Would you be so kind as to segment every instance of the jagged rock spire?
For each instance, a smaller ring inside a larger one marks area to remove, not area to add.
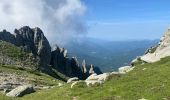
[[[90,75],[95,73],[94,70],[93,65],[91,63],[89,73]]]
[[[87,73],[86,63],[85,58],[82,62],[83,73]]]

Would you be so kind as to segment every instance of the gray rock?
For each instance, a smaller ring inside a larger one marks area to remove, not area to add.
[[[75,78],[71,78],[67,80],[67,83],[71,83],[79,80],[79,78],[77,77],[73,77]]]
[[[24,47],[25,51],[30,52],[34,54],[34,56],[38,56],[40,59],[40,66],[46,66],[50,64],[51,54],[51,49],[50,45],[48,41],[44,35],[41,29],[39,28],[35,28],[31,29],[30,27],[26,26],[23,27],[18,30],[15,30],[14,32],[16,39],[17,43],[16,45]]]
[[[58,87],[60,87],[64,85],[65,84],[59,83],[58,82]]]
[[[126,73],[133,70],[134,68],[135,67],[128,66],[124,66],[122,67],[121,67],[117,70],[119,70],[119,73],[125,74]]]
[[[7,92],[6,96],[13,97],[21,97],[27,94],[29,94],[35,92],[35,90],[34,90],[32,85],[22,85],[24,86],[19,86],[8,93]]]
[[[15,36],[11,34],[12,33],[5,31],[7,30],[2,30],[4,31],[0,32],[0,40],[14,44],[16,44],[15,37]]]
[[[86,63],[85,58],[82,63],[83,73],[87,73]]]
[[[94,70],[93,65],[90,65],[89,75],[90,73],[90,75],[95,73]]]
[[[4,91],[2,92],[7,93],[11,91],[12,90],[8,89],[4,89]]]
[[[30,27],[26,26],[23,27],[19,29],[20,30],[15,29],[13,34],[10,33],[5,30],[2,32],[0,32],[0,40],[8,42],[20,47],[21,47],[26,51],[32,53],[35,57],[39,57],[40,60],[39,63],[40,66],[46,66],[50,64],[51,54],[51,48],[48,41],[44,35],[41,29],[39,28],[35,28],[31,29]]]
[[[84,79],[88,77],[90,75],[94,73],[98,73],[95,71],[101,71],[95,67],[91,66],[87,66],[84,60],[83,67],[82,69],[80,65],[79,67],[79,63],[76,57],[69,58],[67,55],[67,50],[63,48],[59,48],[57,45],[54,50],[51,53],[51,48],[49,43],[45,36],[40,28],[31,28],[27,26],[25,26],[19,29],[15,29],[13,34],[10,33],[5,30],[2,32],[0,32],[0,40],[4,41],[9,42],[17,46],[22,48],[23,50],[32,54],[32,56],[31,60],[34,59],[36,63],[36,65],[40,66],[40,70],[49,74],[50,73],[52,68],[65,75],[68,77],[77,77],[80,79]],[[7,59],[9,64],[10,63],[15,63],[15,61],[13,62],[9,59]],[[22,67],[25,65],[23,64],[20,66]],[[2,58],[1,56],[0,54],[0,58]],[[0,61],[1,63],[1,59]],[[52,67],[49,67],[50,66]]]
[[[61,73],[62,73],[67,76],[70,77],[77,77],[81,78],[82,76],[82,71],[80,67],[79,66],[78,61],[76,57],[68,58],[67,55],[67,50],[63,48],[59,48],[58,46],[55,46],[53,52],[52,50],[51,59],[51,63],[50,63],[53,68],[54,68]]]
[[[170,28],[168,28],[168,30],[160,40],[160,42],[154,46],[148,49],[144,55],[140,57],[142,61],[149,63],[158,62],[156,61],[162,60],[160,59],[168,56],[170,56]]]
[[[5,89],[9,90],[13,89],[13,86],[14,84],[6,82],[5,82],[1,84],[0,85],[0,89],[1,91]]]
[[[88,86],[92,86],[98,84],[99,84],[99,85],[103,83],[107,80],[110,75],[109,73],[102,73],[104,74],[96,75],[98,74],[93,74],[88,77],[85,81],[87,85]]]

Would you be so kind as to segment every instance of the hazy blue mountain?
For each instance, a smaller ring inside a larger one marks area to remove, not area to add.
[[[113,42],[102,40],[90,38],[80,38],[79,40],[75,39],[70,42],[64,46],[64,47],[68,49],[70,57],[71,56],[77,56],[81,63],[84,58],[88,64],[92,64],[99,67],[102,71],[109,71],[118,70],[116,69],[122,66],[127,65],[137,56],[143,55],[147,48],[148,48],[152,46],[158,42],[158,40],[151,40],[133,41],[113,41]]]

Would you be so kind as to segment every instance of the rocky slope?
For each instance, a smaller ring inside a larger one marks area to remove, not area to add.
[[[168,30],[160,40],[160,42],[156,45],[150,48],[146,51],[145,55],[142,56],[138,58],[138,60],[140,60],[144,62],[151,63],[159,61],[160,59],[165,57],[170,56],[170,27]],[[132,61],[134,62],[137,61],[137,58],[136,60]]]
[[[83,67],[87,68],[87,72],[84,72],[82,67],[77,60],[77,59],[78,58],[74,57],[69,58],[67,55],[67,50],[63,48],[59,48],[57,45],[52,51],[51,48],[51,47],[48,41],[40,28],[31,28],[27,26],[25,26],[19,29],[15,29],[13,34],[4,30],[1,32],[0,33],[0,39],[2,42],[6,42],[12,44],[15,48],[19,48],[21,52],[23,52],[29,56],[20,57],[20,56],[15,57],[7,55],[9,53],[5,54],[3,53],[5,52],[0,52],[0,63],[7,65],[15,65],[19,67],[23,67],[32,65],[32,63],[36,65],[34,65],[34,69],[44,72],[51,75],[52,72],[56,74],[56,72],[58,72],[66,76],[67,77],[79,77],[80,79],[84,79],[88,77],[87,73],[90,71],[96,73],[95,70],[92,65],[90,69],[85,67],[89,67],[85,64]],[[33,62],[28,65],[27,63],[23,63],[22,66],[16,62],[18,62],[22,63],[24,61],[31,62]],[[6,48],[2,46],[1,49],[2,49]],[[7,61],[9,61],[12,63],[7,63]],[[29,60],[26,59],[31,59]]]

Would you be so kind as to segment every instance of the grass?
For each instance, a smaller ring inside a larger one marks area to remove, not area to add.
[[[62,82],[48,75],[37,71],[37,73],[35,70],[35,72],[31,70],[27,70],[19,69],[16,67],[15,69],[15,66],[7,66],[9,67],[4,66],[0,66],[0,72],[5,72],[3,73],[7,72],[5,73],[12,73],[10,74],[14,73],[21,76],[23,75],[28,77],[29,78],[33,80],[30,80],[31,85],[32,84],[39,85],[50,85],[48,86],[58,85],[58,82]]]
[[[13,98],[7,97],[4,95],[0,93],[0,100],[136,100],[144,98],[148,100],[170,100],[170,71],[169,73],[170,67],[170,57],[166,57],[160,61],[152,64],[146,63],[139,59],[138,62],[134,62],[135,69],[127,74],[120,77],[115,76],[110,79],[104,84],[99,86],[97,85],[93,87],[88,87],[83,83],[78,84],[78,85],[71,89],[69,84],[67,84],[61,87],[56,87],[52,89],[38,91],[20,98]],[[19,75],[25,75],[31,79],[30,82],[31,84],[56,86],[59,82],[61,83],[62,82],[58,80],[54,81],[56,79],[46,74],[39,72],[35,70],[22,68],[15,65],[6,65],[0,64],[0,71],[3,72],[12,73],[16,73]],[[30,54],[25,52],[20,48],[13,45],[12,44],[1,41],[0,42],[0,55],[5,55],[13,60],[17,61],[22,63],[24,59],[29,58]],[[23,63],[29,66],[32,62],[27,60],[25,61],[29,63]],[[64,77],[66,76],[59,75],[61,74],[55,70],[54,71],[55,74]],[[32,66],[36,67],[35,66],[34,63]]]
[[[10,43],[3,41],[0,40],[0,57],[4,58],[2,59],[7,59],[9,60],[10,59],[12,63],[13,61],[12,65],[22,66],[23,67],[28,68],[37,69],[38,65],[37,63],[38,59],[36,57],[33,61],[33,55],[30,53],[25,52],[22,48],[16,46]],[[2,62],[0,59],[0,63],[3,63],[5,62]]]
[[[5,100],[56,100],[74,100],[72,99],[79,100],[136,100],[144,98],[148,100],[169,100],[170,98],[170,72],[169,74],[170,66],[170,57],[167,57],[158,62],[150,64],[138,65],[134,70],[123,76],[119,77],[114,77],[110,80],[108,81],[104,84],[100,86],[91,87],[87,87],[83,85],[76,86],[76,87],[72,89],[70,88],[70,84],[68,84],[62,87],[58,87],[48,90],[39,91],[32,94],[27,95],[21,98],[11,98],[5,97],[1,95],[0,99]]]

